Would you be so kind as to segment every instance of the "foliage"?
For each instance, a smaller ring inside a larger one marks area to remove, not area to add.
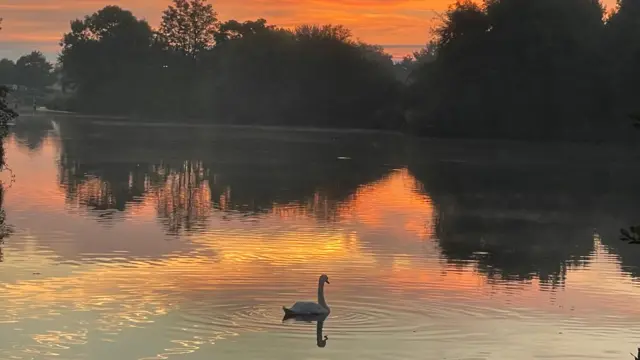
[[[627,242],[631,244],[640,244],[640,226],[632,226],[628,229],[630,230],[622,229],[620,230],[621,236],[620,234],[620,239]]]
[[[608,67],[609,71],[608,76],[613,80],[610,87],[617,100],[616,105],[621,115],[626,113],[639,111],[638,100],[640,96],[640,89],[637,85],[640,81],[640,68],[638,64],[640,60],[640,44],[637,40],[640,34],[640,2],[633,0],[619,0],[615,11],[607,18],[603,48],[609,59]]]
[[[411,107],[420,113],[420,121],[413,125],[416,131],[449,135],[551,139],[557,137],[570,137],[579,132],[603,126],[602,120],[609,110],[606,97],[605,64],[600,48],[604,25],[603,20],[604,10],[597,0],[569,0],[565,1],[545,0],[534,1],[520,0],[488,0],[480,5],[471,1],[460,1],[454,4],[443,17],[443,23],[435,29],[436,45],[431,57],[436,59],[425,63],[416,71],[416,78],[412,88]],[[584,101],[595,97],[598,101]]]
[[[617,120],[634,110],[640,91],[636,85],[640,80],[640,46],[635,40],[640,33],[640,6],[635,0],[620,0],[618,7],[607,17],[599,0],[511,0],[457,1],[442,15],[440,24],[433,29],[434,38],[422,49],[396,63],[380,46],[364,43],[353,38],[350,30],[340,25],[305,24],[289,30],[268,24],[266,20],[219,22],[213,7],[204,0],[176,0],[165,10],[158,32],[123,9],[111,5],[82,20],[72,22],[71,31],[63,37],[60,61],[64,83],[75,90],[74,99],[63,102],[80,111],[222,123],[402,129],[429,136],[526,138],[539,140],[630,137],[628,122]],[[9,65],[0,63],[0,74]]]
[[[54,84],[56,79],[53,70],[53,65],[49,63],[41,52],[37,51],[21,56],[16,62],[8,59],[0,59],[0,83],[5,84],[14,84],[40,90]]]
[[[9,84],[15,84],[17,79],[16,69],[16,65],[14,61],[7,59],[0,59],[0,83]]]
[[[5,100],[8,93],[8,88],[4,86],[0,86],[0,171],[5,169],[4,152],[4,140],[8,133],[8,121],[17,117],[17,113],[8,107]],[[6,215],[4,208],[2,206],[4,198],[4,188],[0,182],[0,245],[4,244],[4,239],[12,233],[13,231],[12,227],[5,223]],[[2,248],[0,246],[0,262],[3,262],[3,257]],[[2,21],[0,17],[0,25]]]
[[[326,25],[303,25],[291,30],[271,26],[263,19],[241,22],[234,20],[218,23],[213,8],[202,1],[176,1],[165,11],[159,31],[155,32],[143,21],[138,20],[128,11],[111,6],[81,20],[74,21],[70,33],[65,34],[60,62],[65,83],[74,88],[76,100],[64,102],[78,105],[78,110],[104,113],[137,114],[155,118],[190,118],[194,120],[238,124],[269,124],[310,126],[397,128],[401,121],[389,120],[399,86],[394,76],[392,59],[381,47],[353,40],[350,31],[342,26]]]
[[[250,123],[342,127],[383,127],[388,125],[376,123],[375,112],[390,99],[389,94],[394,91],[396,83],[393,77],[391,58],[378,47],[352,41],[346,28],[330,26],[302,26],[291,31],[268,26],[262,19],[252,22],[223,24],[221,28],[225,33],[211,53],[212,65],[210,79],[206,84],[204,93],[213,94],[210,111],[226,121],[246,124]]]
[[[173,0],[173,5],[171,5],[163,12],[162,21],[160,26],[159,33],[168,46],[195,58],[201,52],[210,48],[213,44],[214,37],[219,26],[216,13],[211,4],[207,4],[202,0]]]
[[[152,39],[153,31],[146,21],[137,19],[132,13],[115,6],[108,6],[82,20],[74,20],[71,24],[71,31],[65,34],[61,43],[62,49],[59,59],[65,87],[75,90],[78,98],[78,104],[82,104],[80,110],[86,110],[110,113],[124,111],[135,111],[140,103],[136,97],[148,90],[144,83],[150,66],[156,65],[152,62]]]
[[[4,167],[4,140],[8,133],[8,121],[18,117],[18,114],[12,109],[7,106],[6,101],[6,97],[8,93],[8,89],[4,86],[0,86],[0,172]]]
[[[18,59],[15,65],[15,83],[32,88],[41,89],[51,85],[56,81],[53,72],[53,65],[47,61],[44,55],[38,51],[34,51],[29,54],[23,56]]]
[[[240,39],[244,37],[260,34],[263,34],[268,31],[276,30],[276,27],[271,25],[267,25],[267,21],[261,18],[254,21],[246,21],[242,23],[235,20],[230,20],[220,25],[214,36],[215,44],[220,45],[227,41]]]
[[[7,106],[6,101],[6,97],[8,94],[9,90],[5,85],[0,85],[0,170],[2,170],[4,166],[4,144],[3,139],[7,136],[8,132],[8,121],[15,118],[19,115]],[[0,25],[2,22],[2,18],[0,18]],[[1,192],[0,194],[0,200],[1,198]],[[0,26],[0,30],[2,29]]]

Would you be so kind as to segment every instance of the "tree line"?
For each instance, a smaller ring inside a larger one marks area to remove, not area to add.
[[[627,132],[629,127],[628,114],[639,110],[636,100],[640,98],[640,43],[635,40],[640,34],[640,2],[633,0],[618,0],[617,7],[608,13],[598,0],[486,0],[481,4],[469,1],[458,2],[443,15],[442,24],[435,30],[436,40],[428,49],[434,56],[416,71],[409,91],[408,106],[416,114],[409,119],[413,127],[423,132],[476,136],[519,137],[544,139],[599,134],[604,137]]]
[[[11,60],[6,58],[0,59],[0,86],[2,86],[0,101],[2,108],[0,111],[0,117],[5,120],[9,118],[8,105],[6,104],[7,96],[10,91],[16,92],[25,93],[25,90],[29,91],[29,95],[33,96],[37,93],[41,93],[56,82],[58,72],[50,62],[49,63],[41,51],[32,51],[31,53],[23,55],[16,61]],[[11,115],[14,117],[18,115],[11,110]],[[0,31],[2,28],[2,18],[0,18]],[[0,127],[4,125],[0,122]]]
[[[58,64],[65,96],[50,102],[49,107],[61,110],[231,124],[282,125],[403,130],[423,135],[544,139],[621,136],[628,133],[628,114],[639,111],[640,53],[640,1],[620,0],[614,10],[607,11],[599,0],[508,0],[458,1],[449,7],[433,30],[433,39],[421,50],[397,63],[382,47],[355,40],[348,28],[338,25],[302,25],[290,30],[270,24],[264,19],[220,21],[214,8],[204,0],[175,0],[164,12],[157,30],[125,9],[111,5],[72,23],[62,40]]]
[[[85,18],[71,22],[71,31],[64,35],[59,61],[65,88],[74,92],[67,105],[71,109],[81,111],[211,121],[219,123],[245,124],[310,125],[315,126],[397,128],[399,124],[385,114],[396,103],[393,98],[401,89],[394,75],[392,58],[380,47],[353,40],[350,31],[342,26],[326,25],[304,25],[291,30],[270,25],[263,19],[241,22],[233,20],[220,22],[212,6],[201,0],[176,0],[164,12],[159,29],[152,29],[147,22],[116,6],[108,6]]]
[[[33,89],[40,90],[52,85],[56,82],[57,73],[52,65],[40,51],[35,51],[22,56],[16,61],[11,60],[6,58],[0,59],[0,82],[5,85],[14,85]]]

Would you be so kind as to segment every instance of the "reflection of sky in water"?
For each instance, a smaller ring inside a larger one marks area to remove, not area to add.
[[[28,152],[10,140],[6,157],[17,178],[4,201],[9,221],[18,230],[4,245],[5,262],[0,265],[0,358],[131,359],[163,359],[186,353],[190,359],[231,358],[279,358],[287,353],[295,358],[440,358],[480,357],[509,358],[580,355],[614,359],[624,357],[637,341],[638,330],[640,290],[620,268],[620,263],[594,235],[594,250],[585,266],[568,266],[563,287],[553,289],[536,278],[522,282],[490,278],[471,262],[444,262],[435,234],[436,214],[431,200],[408,170],[399,169],[372,183],[363,184],[345,199],[335,199],[319,191],[296,203],[274,203],[270,211],[251,216],[225,211],[225,204],[233,198],[233,183],[214,207],[210,201],[211,188],[198,167],[167,174],[164,184],[145,183],[146,193],[123,211],[106,220],[81,205],[110,198],[100,195],[109,188],[98,176],[79,184],[75,198],[65,199],[64,189],[58,185],[60,145],[55,138],[47,138],[39,150]],[[325,292],[333,311],[323,330],[330,337],[326,349],[315,349],[315,326],[280,325],[281,307],[297,300],[314,299],[317,276],[324,271],[332,279]]]

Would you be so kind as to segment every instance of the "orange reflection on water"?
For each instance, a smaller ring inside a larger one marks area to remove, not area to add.
[[[115,256],[91,258],[64,275],[48,276],[59,263],[58,259],[40,256],[33,250],[28,261],[47,263],[40,278],[20,278],[11,283],[0,284],[0,322],[19,322],[31,318],[63,318],[65,311],[92,311],[97,319],[93,326],[99,331],[118,332],[128,328],[152,327],[165,316],[204,298],[212,304],[210,312],[217,316],[225,316],[224,310],[216,310],[213,305],[226,302],[245,306],[258,302],[276,316],[280,315],[280,306],[301,298],[314,298],[315,282],[319,273],[328,273],[332,279],[327,301],[347,304],[355,297],[368,297],[382,303],[393,301],[421,300],[416,306],[436,304],[435,309],[450,308],[462,311],[476,304],[480,309],[503,308],[515,303],[517,308],[535,309],[550,314],[565,316],[573,305],[577,314],[603,317],[622,314],[632,318],[640,316],[640,309],[628,305],[640,301],[640,292],[628,276],[621,274],[619,265],[596,240],[595,262],[585,269],[567,269],[566,287],[554,293],[539,291],[545,286],[536,279],[529,282],[492,282],[471,263],[460,265],[444,264],[436,241],[424,241],[433,237],[434,206],[418,181],[405,169],[395,171],[378,181],[361,186],[345,201],[324,198],[319,191],[299,207],[294,204],[274,205],[271,212],[250,222],[235,218],[223,219],[221,213],[212,208],[208,180],[202,178],[201,166],[166,172],[166,182],[158,187],[144,186],[147,191],[140,205],[128,209],[132,221],[127,226],[136,227],[137,217],[155,210],[156,215],[175,224],[201,224],[202,228],[182,240],[194,246],[187,251],[177,251],[153,258]],[[98,177],[84,183],[78,192],[90,198],[103,193],[104,185]],[[20,165],[29,187],[43,181],[33,177],[42,171],[29,166],[29,159],[22,159],[27,165]],[[72,334],[60,332],[36,338],[43,342],[71,341]],[[236,322],[234,330],[240,333],[257,325]],[[140,239],[149,247],[154,247],[160,239]],[[615,292],[616,298],[605,302],[604,292]],[[51,155],[51,143],[45,141],[43,153]],[[55,179],[55,173],[39,174],[44,179]],[[335,221],[326,221],[326,214],[335,214]],[[32,227],[41,226],[35,218]],[[57,211],[63,211],[65,204],[60,204]],[[92,237],[88,231],[82,238]]]
[[[42,147],[35,152],[31,152],[21,146],[14,135],[7,138],[4,144],[6,153],[6,165],[12,172],[4,171],[0,175],[5,187],[11,186],[8,197],[19,196],[21,204],[26,205],[37,206],[42,209],[49,209],[57,211],[64,208],[65,200],[57,185],[57,163],[59,156],[59,139],[52,137],[46,137],[43,141]],[[11,174],[16,175],[15,182],[20,182],[20,186],[9,185]],[[10,208],[12,204],[9,201],[5,206]]]
[[[178,233],[182,229],[189,230],[195,226],[205,227],[205,224],[212,212],[213,208],[211,201],[211,193],[208,182],[205,178],[205,171],[202,163],[185,162],[182,168],[175,171],[168,172],[161,168],[156,169],[157,173],[167,173],[167,177],[163,186],[153,189],[152,196],[155,202],[158,215],[168,227],[169,233]]]
[[[326,195],[319,191],[316,191],[311,198],[304,202],[284,204],[273,204],[271,211],[272,215],[276,216],[283,221],[296,221],[308,217],[312,217],[318,220],[337,221],[338,205],[338,201],[331,199]]]
[[[90,177],[78,184],[70,200],[74,201],[78,201],[95,209],[110,209],[117,206],[114,190],[110,184],[97,177]]]
[[[392,229],[396,231],[404,231],[414,234],[420,238],[425,238],[433,233],[434,219],[434,211],[432,203],[428,196],[421,192],[422,184],[411,175],[405,167],[395,171],[390,175],[377,182],[361,186],[357,192],[346,202],[340,208],[340,216],[345,219],[352,220],[365,225],[369,228],[378,229],[383,227]],[[402,240],[407,238],[399,236],[396,240]]]

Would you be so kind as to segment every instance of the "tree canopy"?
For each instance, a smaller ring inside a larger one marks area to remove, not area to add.
[[[15,64],[16,78],[16,83],[32,88],[43,88],[52,85],[55,81],[52,71],[53,71],[53,65],[49,63],[43,54],[38,51],[34,51],[29,54],[20,57]]]
[[[43,89],[54,84],[56,80],[54,72],[54,67],[45,57],[40,51],[33,51],[30,53],[22,56],[15,62],[5,58],[0,60],[0,84],[6,84],[19,85],[35,89]]]
[[[162,21],[160,27],[159,32],[166,44],[172,48],[194,57],[199,53],[210,48],[213,44],[214,37],[217,32],[219,25],[217,14],[213,9],[212,5],[207,3],[203,0],[173,0],[173,5],[171,5],[163,12]]]
[[[153,37],[153,31],[146,21],[137,19],[132,13],[115,6],[108,6],[80,20],[71,21],[71,31],[65,34],[61,43],[62,49],[59,59],[65,85],[75,90],[80,110],[91,110],[99,112],[134,112],[138,105],[137,96],[148,89],[144,84],[147,67],[151,66]]]
[[[354,39],[349,29],[336,24],[304,24],[292,29],[271,25],[264,19],[219,22],[217,12],[204,0],[175,0],[164,12],[158,31],[128,11],[112,5],[71,24],[71,31],[64,36],[60,61],[63,80],[76,90],[74,110],[222,123],[400,129],[431,136],[499,137],[543,140],[614,137],[628,132],[627,113],[638,110],[640,45],[635,40],[640,33],[640,6],[637,1],[624,0],[608,15],[599,0],[512,0],[456,1],[443,15],[426,47],[395,63],[382,47]],[[0,74],[9,66],[0,62]]]
[[[392,59],[379,47],[354,41],[349,30],[339,25],[303,25],[291,30],[269,25],[265,19],[241,22],[232,20],[221,23],[211,5],[199,0],[176,0],[166,9],[158,32],[153,31],[145,21],[139,20],[128,11],[111,5],[81,20],[72,21],[71,31],[63,36],[60,60],[64,81],[76,90],[77,110],[104,113],[139,114],[168,118],[177,117],[237,124],[278,124],[350,127],[398,127],[398,122],[386,124],[381,112],[388,107],[398,86],[394,76]]]

